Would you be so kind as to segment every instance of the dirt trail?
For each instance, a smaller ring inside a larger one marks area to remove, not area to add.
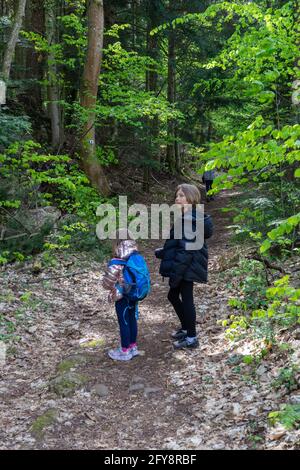
[[[29,288],[39,301],[31,313],[26,316],[27,324],[15,356],[10,357],[2,371],[0,390],[0,414],[1,418],[0,445],[2,449],[240,449],[250,448],[248,437],[253,426],[259,427],[257,394],[257,386],[240,380],[228,365],[228,342],[224,340],[223,330],[215,321],[226,314],[226,290],[218,278],[218,267],[221,259],[228,257],[228,216],[218,210],[227,204],[228,194],[223,193],[207,206],[207,211],[214,218],[215,234],[209,242],[210,262],[209,284],[194,286],[200,348],[193,351],[173,351],[169,333],[178,326],[175,315],[167,299],[168,285],[158,275],[159,261],[152,255],[159,242],[147,242],[141,246],[151,269],[153,283],[151,295],[140,305],[139,346],[144,354],[126,363],[115,363],[107,357],[106,350],[118,343],[117,321],[112,306],[103,301],[105,294],[101,288],[102,271],[97,263],[81,257],[80,268],[88,273],[33,283],[33,274],[10,271],[2,278],[7,290],[19,294]],[[70,396],[64,389],[73,381],[78,382]],[[53,379],[59,375],[66,381],[59,386]],[[88,340],[99,339],[87,347]],[[73,265],[65,270],[77,271]]]

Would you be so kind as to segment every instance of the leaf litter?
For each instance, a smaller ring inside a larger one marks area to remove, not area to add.
[[[271,385],[287,358],[271,353],[253,373],[249,373],[249,366],[241,361],[243,355],[252,353],[256,346],[247,338],[237,347],[227,340],[217,320],[228,317],[227,301],[233,294],[224,285],[220,275],[225,259],[230,259],[229,230],[225,230],[226,218],[219,210],[226,202],[226,193],[219,196],[210,206],[216,229],[214,237],[209,242],[209,284],[195,286],[195,300],[200,348],[192,351],[173,351],[169,333],[177,327],[176,316],[167,300],[168,286],[158,276],[159,263],[153,253],[159,242],[149,241],[142,246],[154,280],[151,295],[140,305],[139,345],[144,354],[126,363],[115,363],[106,356],[107,349],[118,344],[118,326],[113,306],[107,303],[101,284],[105,263],[98,264],[90,257],[82,254],[66,261],[62,255],[60,269],[46,268],[37,276],[26,266],[18,270],[11,266],[1,273],[0,312],[12,323],[13,333],[19,340],[9,343],[6,363],[1,365],[0,400],[0,413],[2,425],[0,432],[0,449],[213,449],[299,449],[300,429],[289,430],[269,423],[267,415],[288,401],[285,387],[275,390]],[[66,386],[70,392],[57,394],[53,385],[59,380],[60,387]],[[291,398],[297,401],[297,391],[293,390]],[[296,347],[297,338],[287,338]],[[70,274],[76,270],[81,272],[75,276]],[[22,301],[21,296],[29,292],[28,296]]]

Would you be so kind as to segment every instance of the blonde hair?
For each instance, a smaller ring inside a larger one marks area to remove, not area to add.
[[[201,196],[200,192],[196,186],[195,185],[187,184],[181,184],[177,186],[175,193],[175,198],[176,198],[178,191],[181,190],[184,194],[188,203],[193,205],[200,204],[201,200]]]

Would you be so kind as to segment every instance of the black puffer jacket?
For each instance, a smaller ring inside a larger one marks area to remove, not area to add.
[[[163,248],[156,250],[155,254],[157,258],[162,259],[160,267],[160,274],[164,277],[170,277],[169,284],[171,288],[177,287],[181,280],[204,283],[207,281],[208,251],[205,240],[213,235],[213,224],[210,215],[204,214],[204,242],[202,248],[195,250],[186,250],[186,244],[195,241],[195,235],[192,239],[182,230],[183,235],[182,239],[174,239],[174,225],[170,232],[170,238],[165,243]],[[182,224],[189,219],[194,233],[196,230],[196,221],[199,217],[203,218],[203,214],[201,214],[194,209],[184,214],[181,221]]]

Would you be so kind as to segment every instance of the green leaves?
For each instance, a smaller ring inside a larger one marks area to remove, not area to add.
[[[222,90],[222,96],[230,97],[234,100],[239,99],[242,107],[246,109],[244,102],[248,99],[256,105],[253,109],[256,114],[270,110],[270,106],[275,102],[276,94],[282,109],[283,97],[286,98],[286,88],[282,86],[298,75],[295,66],[298,58],[297,35],[297,24],[294,20],[294,14],[292,2],[287,2],[280,8],[273,7],[266,10],[262,4],[258,5],[254,2],[244,4],[242,9],[238,3],[229,5],[226,1],[212,6],[213,10],[218,11],[225,10],[221,22],[227,19],[233,11],[235,15],[235,30],[226,42],[224,47],[220,53],[202,64],[202,68],[212,73],[215,69],[215,74],[220,75],[220,69],[226,71],[226,78],[221,86]],[[209,9],[203,14],[206,18],[210,18]],[[210,80],[206,85],[209,89]]]
[[[43,183],[54,190],[55,196],[53,203],[57,203],[58,207],[66,209],[64,205],[65,198],[68,199],[68,211],[72,212],[77,207],[77,197],[81,198],[80,206],[86,202],[83,196],[83,188],[87,188],[95,198],[94,190],[90,188],[86,176],[82,173],[74,162],[71,163],[71,158],[66,155],[46,155],[41,153],[41,145],[33,141],[28,141],[24,142],[16,142],[9,147],[5,154],[0,155],[1,167],[1,174],[4,180],[13,181],[17,180],[22,190],[29,193],[34,192]],[[13,208],[19,208],[21,205],[21,200],[7,199],[0,200],[0,207]],[[49,205],[48,201],[53,195],[46,192],[39,194],[41,205]]]
[[[261,103],[272,102],[275,98],[275,93],[269,90],[266,90],[266,91],[259,93],[258,98]]]
[[[225,137],[223,141],[211,144],[210,149],[206,152],[200,151],[198,155],[203,162],[204,158],[209,161],[206,165],[206,169],[219,168],[228,169],[228,176],[234,177],[233,181],[239,184],[242,180],[241,176],[246,175],[250,170],[254,176],[257,171],[261,178],[263,175],[272,173],[273,169],[287,162],[292,164],[298,161],[300,157],[298,149],[298,143],[300,135],[300,125],[284,126],[280,132],[269,125],[265,127],[263,118],[260,115],[246,130],[237,134],[235,138],[231,136]],[[295,176],[299,175],[300,171],[296,169]],[[217,183],[214,187],[218,188]]]
[[[102,68],[102,73],[99,78],[99,85],[100,96],[95,111],[99,123],[103,124],[107,120],[114,119],[119,122],[136,127],[143,127],[145,119],[153,119],[157,118],[161,123],[166,123],[170,118],[180,120],[184,117],[182,114],[175,106],[171,106],[162,93],[157,96],[153,92],[145,91],[144,83],[147,72],[156,70],[158,72],[160,66],[156,61],[151,58],[132,51],[127,51],[118,40],[113,43],[108,45],[104,52]],[[77,105],[78,114],[82,113]]]
[[[270,240],[266,239],[261,245],[260,248],[260,252],[263,253],[264,253],[270,249],[271,245],[271,244]]]
[[[281,411],[274,411],[269,413],[268,417],[271,424],[274,425],[279,421],[288,431],[294,428],[298,428],[300,421],[300,404],[293,404],[291,405],[283,405]]]
[[[273,229],[272,231],[268,232],[268,238],[263,243],[260,248],[260,253],[264,253],[269,250],[274,242],[281,243],[281,240],[284,235],[289,234],[300,224],[300,212],[280,222],[277,228]]]
[[[20,139],[24,138],[25,135],[30,133],[31,129],[31,124],[28,116],[16,116],[7,113],[3,110],[1,110],[0,115],[0,147],[6,148],[13,142]]]

